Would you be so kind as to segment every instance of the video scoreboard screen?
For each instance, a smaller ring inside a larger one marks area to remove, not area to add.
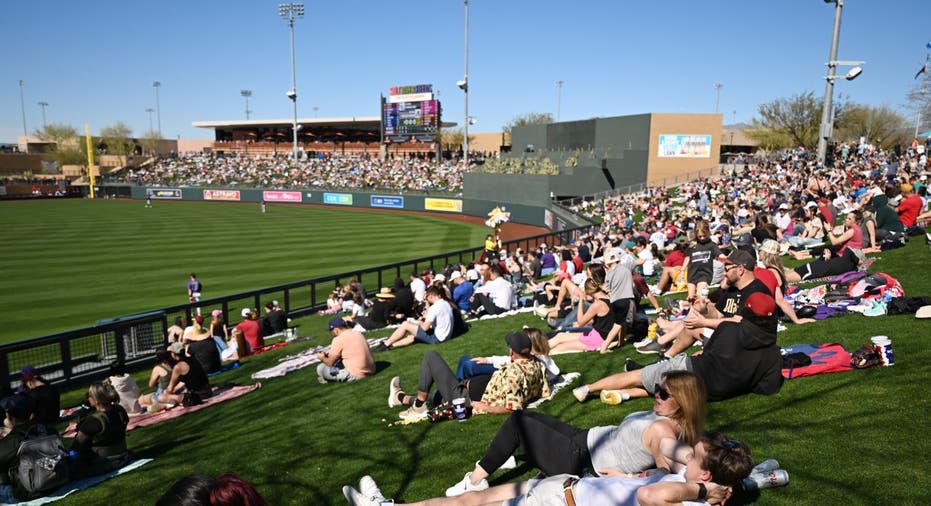
[[[424,100],[426,101],[390,103],[384,103],[383,120],[386,137],[399,136],[422,136],[433,135],[437,133],[440,117],[439,104],[438,100]]]

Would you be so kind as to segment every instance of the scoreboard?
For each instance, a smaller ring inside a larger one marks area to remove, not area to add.
[[[383,119],[386,136],[436,135],[438,129],[439,121],[439,103],[436,99],[416,102],[384,103]]]

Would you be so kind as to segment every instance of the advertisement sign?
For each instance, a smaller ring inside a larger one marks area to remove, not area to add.
[[[329,193],[324,193],[323,197],[323,201],[325,204],[344,205],[353,205],[353,194]]]
[[[211,190],[203,190],[203,196],[204,200],[227,201],[240,201],[240,191],[236,190]]]
[[[182,191],[179,189],[147,189],[147,196],[154,199],[174,199],[178,200],[182,199]]]
[[[302,203],[302,196],[301,192],[285,191],[263,191],[263,199],[267,202],[279,202]]]
[[[711,135],[697,134],[686,135],[674,134],[659,134],[659,148],[658,157],[665,157],[688,158],[709,158],[711,155]]]
[[[430,211],[458,212],[462,212],[463,205],[462,200],[455,199],[424,198],[424,209]]]
[[[404,209],[404,197],[398,196],[386,196],[372,195],[370,198],[370,204],[372,207],[376,207],[400,209]]]
[[[553,229],[553,213],[548,209],[544,209],[544,220],[545,226],[551,230]]]
[[[388,102],[394,104],[394,103],[409,102],[418,102],[427,101],[433,99],[433,93],[415,93],[413,94],[392,95],[388,98]]]

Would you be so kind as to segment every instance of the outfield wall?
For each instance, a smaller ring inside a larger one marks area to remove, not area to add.
[[[242,202],[259,204],[263,200],[269,205],[280,203],[325,205],[337,207],[348,207],[460,214],[487,218],[489,211],[501,205],[510,213],[511,222],[543,227],[553,231],[558,231],[588,225],[579,218],[552,211],[550,203],[532,205],[508,201],[444,196],[418,195],[402,195],[387,193],[371,193],[344,191],[289,190],[238,189],[233,188],[150,187],[132,186],[130,195],[135,199],[145,199],[148,194],[153,200]]]

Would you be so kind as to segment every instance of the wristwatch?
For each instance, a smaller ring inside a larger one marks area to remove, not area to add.
[[[706,500],[707,498],[707,489],[704,483],[698,483],[699,491],[697,501],[702,502]]]

